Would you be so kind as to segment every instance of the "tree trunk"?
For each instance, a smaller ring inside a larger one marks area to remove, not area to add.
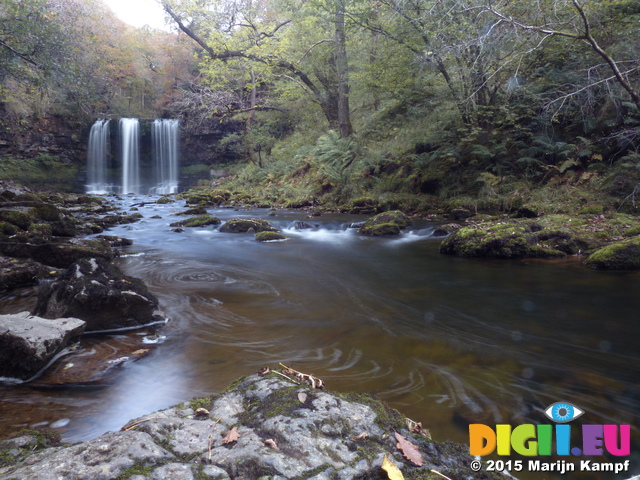
[[[338,79],[338,87],[337,110],[339,131],[342,138],[350,136],[353,132],[350,120],[348,65],[346,48],[344,0],[336,0],[335,25],[335,38],[336,42],[335,57],[335,62]]]

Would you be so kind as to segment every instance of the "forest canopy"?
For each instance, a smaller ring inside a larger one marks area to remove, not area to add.
[[[0,105],[6,129],[55,114],[85,122],[104,116],[179,117],[186,133],[223,122],[234,126],[218,143],[212,157],[200,160],[205,166],[233,161],[249,162],[244,180],[263,185],[267,178],[290,178],[305,167],[316,174],[307,195],[354,190],[354,180],[363,192],[374,187],[368,178],[398,172],[383,189],[445,196],[456,193],[443,190],[448,174],[460,179],[460,167],[475,190],[493,191],[510,176],[546,182],[552,175],[591,170],[600,175],[616,166],[629,179],[624,189],[638,181],[640,112],[640,4],[631,0],[543,0],[531,1],[439,0],[157,0],[164,10],[171,32],[131,27],[121,22],[100,0],[5,0],[0,7]]]

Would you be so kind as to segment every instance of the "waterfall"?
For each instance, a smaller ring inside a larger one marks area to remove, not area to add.
[[[130,118],[122,118],[119,125],[120,129],[121,152],[122,168],[122,194],[133,193],[139,193],[140,181],[139,142],[139,123],[138,119]]]
[[[87,180],[86,189],[87,193],[100,194],[110,193],[112,186],[106,182],[106,177],[107,163],[109,148],[109,120],[101,119],[95,122],[90,131],[87,155],[88,155]]]
[[[152,124],[151,130],[153,150],[153,163],[156,186],[151,189],[150,193],[166,194],[177,193],[178,189],[179,135],[179,121],[174,119],[156,119]]]

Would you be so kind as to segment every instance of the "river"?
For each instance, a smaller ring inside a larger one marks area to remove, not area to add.
[[[632,456],[639,456],[637,429],[640,406],[640,321],[640,273],[594,271],[582,266],[578,257],[552,261],[463,259],[438,254],[440,239],[430,235],[435,225],[420,221],[397,238],[364,238],[347,225],[364,217],[331,213],[308,219],[303,212],[258,210],[210,209],[210,213],[224,220],[235,217],[265,217],[291,238],[287,242],[257,243],[251,234],[220,233],[216,227],[186,229],[182,234],[171,231],[168,224],[183,218],[169,215],[185,208],[184,201],[166,205],[146,205],[140,208],[144,220],[105,232],[134,240],[117,261],[126,273],[144,279],[171,321],[159,331],[162,340],[147,357],[124,365],[115,380],[101,387],[79,385],[62,388],[0,386],[0,429],[7,433],[31,425],[57,426],[66,441],[86,440],[122,426],[128,419],[204,394],[220,393],[234,378],[283,363],[321,378],[330,390],[372,392],[431,431],[433,438],[468,442],[469,423],[550,423],[542,413],[547,406],[563,399],[585,410],[584,423],[632,424]],[[30,289],[2,294],[1,314],[31,308],[35,298]],[[112,335],[109,349],[141,333]],[[122,208],[154,198],[137,196],[123,200]],[[301,231],[290,227],[299,219],[315,226]]]

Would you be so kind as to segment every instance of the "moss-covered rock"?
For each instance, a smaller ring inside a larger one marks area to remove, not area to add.
[[[0,221],[8,222],[18,227],[23,230],[27,230],[32,222],[31,217],[25,213],[17,210],[0,210]]]
[[[47,203],[41,203],[31,209],[30,213],[34,218],[49,222],[57,221],[60,220],[60,212],[57,206]]]
[[[210,225],[219,225],[221,222],[221,220],[208,214],[204,214],[193,217],[177,222],[169,224],[172,227],[200,227]]]
[[[174,203],[175,201],[175,200],[167,196],[162,196],[161,198],[157,199],[155,203],[158,204],[167,204]]]
[[[174,213],[173,215],[188,215],[193,216],[206,215],[207,213],[205,206],[200,205],[195,207],[186,210]]]
[[[411,220],[407,215],[397,210],[396,211],[392,211],[381,213],[367,220],[359,229],[359,233],[364,235],[371,236],[398,235],[402,229],[412,224]]]
[[[286,240],[289,238],[284,235],[278,232],[270,231],[264,231],[256,233],[255,238],[256,240],[261,242],[276,241]]]
[[[243,233],[251,231],[256,232],[270,231],[274,232],[278,230],[267,220],[256,218],[235,218],[229,220],[221,226],[220,231],[228,233]]]
[[[640,236],[611,244],[600,249],[591,254],[584,263],[588,266],[599,269],[614,270],[623,270],[640,269]]]
[[[371,225],[364,225],[359,229],[359,233],[366,236],[381,236],[400,235],[400,228],[397,224],[389,222],[390,223],[386,223]]]
[[[504,221],[497,223],[483,223],[462,228],[454,233],[443,241],[439,251],[444,254],[451,254],[466,257],[517,258],[533,257],[538,258],[552,258],[564,256],[576,247],[571,242],[572,236],[571,232],[537,230],[541,227],[533,222]],[[543,233],[540,237],[538,232]]]

